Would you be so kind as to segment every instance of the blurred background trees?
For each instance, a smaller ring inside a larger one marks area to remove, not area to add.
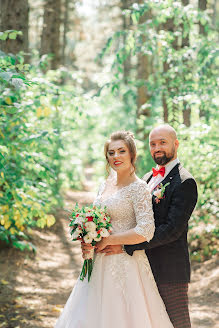
[[[149,1],[137,0],[73,0],[0,0],[1,11],[0,56],[0,77],[1,83],[0,110],[0,239],[21,248],[30,247],[28,232],[34,226],[42,227],[55,223],[51,214],[55,208],[62,205],[63,191],[68,188],[83,189],[87,169],[92,170],[94,182],[101,179],[104,174],[103,143],[111,132],[120,129],[129,129],[135,133],[138,147],[138,173],[140,177],[153,166],[148,147],[148,134],[153,126],[165,122],[175,126],[180,140],[180,161],[196,178],[199,188],[199,202],[191,223],[190,237],[192,256],[198,260],[207,258],[216,252],[215,239],[217,235],[216,216],[218,209],[218,167],[217,163],[218,145],[218,37],[219,21],[218,16],[219,4],[214,0]]]

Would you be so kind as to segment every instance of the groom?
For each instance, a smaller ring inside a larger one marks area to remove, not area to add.
[[[190,265],[187,238],[188,226],[188,221],[193,211],[197,201],[197,188],[196,183],[191,174],[182,167],[177,157],[177,151],[179,144],[175,131],[170,125],[161,125],[152,130],[149,137],[150,152],[157,166],[153,171],[146,174],[143,178],[148,184],[152,194],[153,208],[156,228],[153,239],[149,243],[147,242],[135,245],[125,245],[124,249],[131,256],[135,250],[140,250],[144,249],[148,258],[161,296],[165,305],[169,316],[174,328],[191,328],[188,306],[188,284],[190,280]],[[109,255],[116,254],[121,252],[121,246],[108,246],[102,251]],[[166,186],[163,197],[160,194],[161,185]]]
[[[169,316],[174,328],[191,328],[188,307],[188,284],[190,280],[190,265],[187,238],[188,226],[188,221],[193,211],[197,201],[197,188],[195,180],[188,171],[182,167],[177,157],[177,151],[179,144],[175,131],[170,125],[163,125],[157,127],[151,131],[149,138],[150,152],[157,166],[153,171],[146,174],[143,178],[147,183],[152,193],[153,208],[156,228],[153,239],[149,243],[145,242],[137,245],[129,245],[125,246],[126,252],[131,256],[135,250],[145,249],[161,296],[165,304]],[[166,186],[163,197],[160,199],[159,190],[161,185]]]

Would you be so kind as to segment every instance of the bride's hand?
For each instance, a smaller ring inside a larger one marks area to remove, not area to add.
[[[95,249],[95,250],[97,253],[104,249],[104,248],[110,244],[110,236],[108,237],[102,238],[102,240],[96,244]]]
[[[92,245],[87,243],[81,242],[82,255],[83,259],[85,259],[87,254],[95,247],[93,246]]]

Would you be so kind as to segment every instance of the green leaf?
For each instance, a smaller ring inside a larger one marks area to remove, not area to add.
[[[8,33],[6,32],[0,32],[0,40],[6,41],[5,40],[7,39],[8,35]]]
[[[29,243],[27,243],[23,241],[20,241],[16,240],[18,241],[13,241],[12,244],[14,246],[22,251],[26,250],[24,249],[29,249],[30,251],[30,248],[28,244]]]
[[[140,14],[138,12],[134,12],[131,16],[133,23],[135,26],[137,24],[140,17]]]
[[[7,113],[11,114],[15,114],[17,112],[17,108],[13,106],[12,108],[12,106],[8,106],[5,108]]]
[[[15,40],[18,34],[19,33],[15,31],[9,34],[9,39]]]

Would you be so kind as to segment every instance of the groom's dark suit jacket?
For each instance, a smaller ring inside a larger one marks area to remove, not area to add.
[[[188,221],[192,213],[197,201],[197,186],[195,181],[191,174],[178,163],[170,172],[162,182],[163,185],[169,182],[170,183],[165,190],[165,198],[161,199],[159,203],[155,203],[155,196],[152,197],[154,215],[156,228],[153,239],[149,243],[145,242],[135,245],[125,245],[125,251],[131,256],[135,250],[140,250],[144,249],[149,260],[155,279],[157,283],[190,282],[190,265],[187,238],[188,226]],[[149,182],[152,177],[152,173],[147,173],[144,177],[145,182]]]

